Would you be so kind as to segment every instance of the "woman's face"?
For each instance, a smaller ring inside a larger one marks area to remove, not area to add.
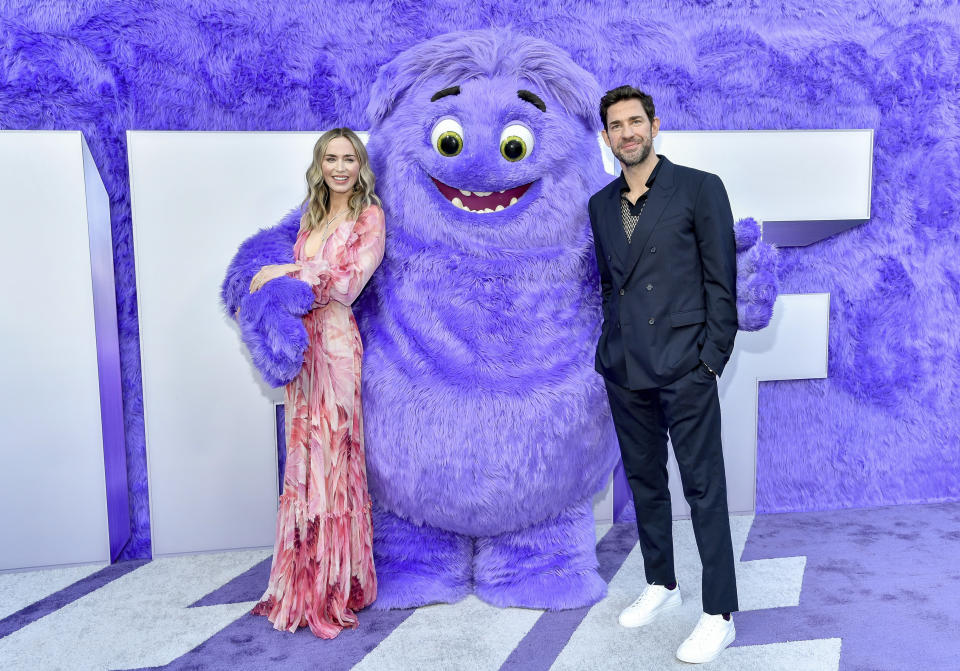
[[[348,193],[352,191],[357,182],[360,169],[359,159],[350,140],[344,137],[337,137],[329,142],[321,159],[322,173],[325,183],[332,192],[343,193]]]

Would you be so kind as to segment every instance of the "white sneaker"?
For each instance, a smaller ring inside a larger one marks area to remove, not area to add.
[[[732,615],[730,620],[725,620],[722,615],[711,615],[703,613],[691,635],[679,646],[676,655],[679,660],[690,663],[704,663],[712,661],[728,646],[734,641],[736,633]]]
[[[671,590],[659,585],[648,585],[641,596],[635,600],[632,604],[623,610],[619,616],[619,622],[622,626],[630,628],[643,626],[651,622],[664,610],[680,606],[682,602],[679,586]]]

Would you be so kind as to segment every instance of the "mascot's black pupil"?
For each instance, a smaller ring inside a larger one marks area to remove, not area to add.
[[[522,157],[524,152],[524,147],[522,142],[516,139],[510,139],[504,144],[503,151],[504,155],[509,159],[516,160]]]
[[[448,134],[440,138],[439,147],[443,154],[451,156],[459,153],[461,145],[460,140],[455,134]]]

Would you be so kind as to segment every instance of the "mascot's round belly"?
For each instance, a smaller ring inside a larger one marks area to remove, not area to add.
[[[473,536],[497,534],[539,522],[600,489],[610,470],[610,426],[602,382],[591,366],[599,316],[598,295],[582,282],[588,259],[578,255],[563,259],[529,255],[516,272],[504,273],[501,261],[453,254],[400,254],[388,257],[377,281],[380,306],[364,322],[366,352],[363,371],[365,433],[368,441],[367,464],[371,491],[377,503],[409,520]]]
[[[515,391],[486,391],[424,372],[413,379],[404,365],[382,358],[388,349],[379,344],[365,360],[365,431],[370,443],[379,447],[367,453],[369,485],[376,502],[406,519],[473,536],[491,535],[527,526],[553,515],[598,490],[609,473],[610,462],[596,446],[610,445],[608,418],[584,415],[583,408],[603,406],[605,398],[592,370],[579,365],[553,381],[536,380]]]

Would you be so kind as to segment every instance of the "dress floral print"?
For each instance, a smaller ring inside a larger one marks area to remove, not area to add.
[[[280,499],[275,547],[268,588],[252,613],[266,615],[276,628],[292,631],[307,625],[318,638],[333,638],[344,628],[357,627],[356,611],[371,603],[377,595],[372,550],[372,526],[365,466],[360,382],[361,378],[362,342],[350,307],[382,259],[384,248],[384,219],[382,209],[372,204],[354,221],[343,221],[329,236],[315,256],[307,259],[304,250],[309,231],[300,231],[293,250],[299,270],[289,274],[312,285],[315,296],[314,308],[303,318],[309,340],[301,372],[285,389],[287,452],[283,492]]]

